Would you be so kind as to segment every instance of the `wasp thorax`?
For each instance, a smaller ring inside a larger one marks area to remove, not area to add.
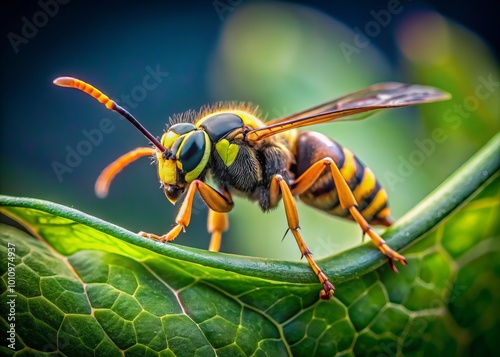
[[[211,150],[211,144],[209,136],[202,130],[200,130],[190,123],[178,123],[170,127],[164,134],[161,139],[161,143],[166,149],[167,155],[161,152],[157,152],[158,174],[160,180],[165,188],[165,193],[169,199],[175,201],[184,190],[186,185],[196,179],[202,174],[208,163]]]

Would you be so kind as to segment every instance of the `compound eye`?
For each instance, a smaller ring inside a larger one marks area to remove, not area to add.
[[[174,147],[172,150],[176,155],[178,168],[184,172],[186,182],[191,182],[199,177],[208,164],[211,152],[211,143],[208,134],[202,130],[199,130],[189,133],[180,138],[173,146]],[[177,145],[179,140],[181,145]]]
[[[196,169],[201,162],[205,154],[207,143],[206,145],[205,133],[202,131],[196,131],[189,134],[183,139],[182,144],[176,155],[178,159],[182,164],[182,169],[187,173],[191,172]]]
[[[175,142],[182,136],[196,129],[194,125],[190,123],[179,123],[171,126],[163,135],[161,139],[161,143],[164,147],[168,149],[172,149]]]

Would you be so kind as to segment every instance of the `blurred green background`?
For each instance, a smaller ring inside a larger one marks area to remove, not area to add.
[[[154,134],[161,136],[170,115],[222,100],[249,101],[259,106],[269,119],[288,114],[381,81],[413,82],[438,86],[454,95],[451,101],[383,112],[365,121],[317,126],[312,130],[321,131],[352,150],[374,171],[388,191],[394,218],[401,217],[443,181],[499,130],[498,17],[475,2],[442,4],[436,1],[286,2],[240,0],[195,2],[128,1],[114,2],[38,1],[2,3],[2,23],[1,168],[0,193],[45,199],[73,207],[134,231],[165,233],[174,221],[177,209],[168,202],[160,189],[154,166],[145,158],[130,166],[114,181],[107,199],[98,199],[93,192],[94,181],[106,165],[128,150],[149,144],[132,126],[84,94],[54,86],[51,81],[58,76],[69,75],[88,81],[125,106]],[[230,215],[231,227],[224,237],[221,251],[283,259],[299,259],[299,252],[291,236],[281,241],[286,229],[286,221],[282,208],[263,215],[255,204],[237,198],[235,209]],[[300,205],[299,211],[303,236],[317,258],[335,253],[362,241],[359,227]],[[190,227],[174,243],[206,248],[210,239],[206,231],[206,209],[198,199]],[[84,151],[79,160],[67,162],[68,151]],[[88,133],[94,133],[94,144],[86,144]],[[111,121],[105,133],[99,127]]]

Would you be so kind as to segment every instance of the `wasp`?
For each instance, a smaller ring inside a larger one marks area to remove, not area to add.
[[[152,156],[156,162],[159,182],[168,200],[174,204],[184,195],[172,230],[161,236],[140,232],[142,236],[165,242],[174,240],[190,224],[194,196],[197,192],[208,206],[208,230],[211,235],[209,250],[219,251],[222,234],[229,226],[227,213],[234,208],[233,195],[242,196],[256,202],[264,212],[274,209],[282,200],[288,226],[301,252],[301,258],[305,257],[323,287],[319,297],[328,301],[336,289],[315,261],[299,231],[299,218],[296,206],[296,198],[307,204],[331,215],[354,220],[387,258],[391,269],[397,272],[393,262],[407,263],[404,256],[395,251],[372,229],[372,225],[390,226],[392,222],[387,195],[371,170],[367,167],[349,150],[318,132],[297,130],[302,127],[334,121],[361,119],[380,109],[401,107],[450,99],[450,94],[433,87],[392,82],[377,84],[297,113],[266,122],[260,119],[256,107],[241,103],[219,103],[175,116],[159,140],[150,133],[126,110],[90,84],[72,77],[60,77],[53,81],[58,86],[76,88],[92,96],[108,108],[122,115],[152,143],[153,147],[139,147],[122,156],[105,168],[97,180],[95,188],[97,196],[106,197],[112,179],[126,166],[142,156]],[[210,176],[217,187],[205,183]]]

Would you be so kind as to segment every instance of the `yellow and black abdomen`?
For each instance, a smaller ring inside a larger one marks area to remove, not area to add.
[[[320,133],[307,131],[298,131],[294,144],[294,152],[296,156],[296,162],[290,169],[294,176],[298,177],[302,174],[314,163],[327,157],[332,158],[336,163],[358,202],[358,209],[369,223],[389,226],[392,222],[389,216],[390,211],[388,206],[386,190],[382,188],[371,170],[363,165],[360,161],[352,152]],[[330,169],[325,169],[316,182],[306,192],[299,196],[304,203],[336,216],[352,219],[348,211],[341,207]]]

